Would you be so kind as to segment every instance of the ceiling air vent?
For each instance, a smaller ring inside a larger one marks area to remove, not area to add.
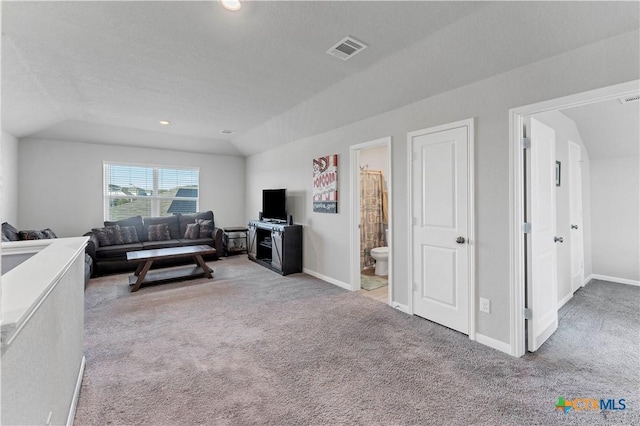
[[[636,102],[640,100],[640,94],[636,94],[634,95],[630,95],[625,97],[619,98],[620,102],[624,104],[634,102]]]
[[[367,47],[367,45],[350,37],[345,37],[345,38],[329,49],[327,53],[338,58],[346,61]]]

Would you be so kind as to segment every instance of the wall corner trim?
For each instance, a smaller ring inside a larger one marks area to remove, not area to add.
[[[410,312],[409,307],[406,305],[400,304],[396,302],[392,302],[390,306],[408,315],[412,315]]]
[[[492,348],[510,355],[513,355],[511,345],[487,336],[476,332],[475,335],[475,341],[479,343]]]
[[[573,291],[572,291],[558,302],[557,308],[558,310],[564,306],[568,301],[572,299],[573,295]]]
[[[73,396],[71,405],[69,411],[66,424],[68,426],[72,426],[74,422],[76,411],[77,406],[79,399],[83,377],[84,372],[86,364],[86,359],[84,355],[83,355]]]
[[[338,280],[319,273],[311,270],[307,268],[303,268],[303,272],[314,277],[327,282],[335,285],[349,291],[352,291],[351,286],[347,283]]]
[[[589,277],[589,281],[593,279],[612,282],[617,283],[635,286],[640,286],[640,281],[610,276],[597,274],[591,274]]]

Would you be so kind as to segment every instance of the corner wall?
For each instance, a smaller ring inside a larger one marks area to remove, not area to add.
[[[394,218],[393,301],[406,306],[409,301],[409,237],[407,132],[475,117],[476,246],[476,296],[491,299],[492,314],[477,313],[475,331],[496,341],[510,343],[510,318],[509,195],[509,109],[638,79],[640,74],[639,31],[634,31],[557,56],[351,124],[319,134],[247,158],[246,220],[255,219],[260,208],[261,189],[269,187],[282,187],[288,190],[290,209],[296,223],[303,224],[303,267],[343,283],[349,283],[350,259],[349,239],[350,229],[349,146],[392,135],[392,199],[390,203]],[[338,214],[313,213],[311,207],[312,158],[330,154],[339,154],[339,199]],[[402,68],[400,63],[397,71],[400,76]]]
[[[0,148],[0,222],[8,222],[19,228],[18,213],[18,140],[13,136],[3,131],[1,133]]]
[[[241,157],[221,156],[173,151],[50,140],[22,139],[19,145],[19,211],[21,229],[41,229],[49,227],[60,237],[80,236],[96,227],[101,227],[103,223],[103,161],[200,167],[200,210],[213,210],[215,217],[215,225],[219,227],[243,225],[245,190],[245,159]]]
[[[619,158],[592,160],[591,165],[592,232],[593,268],[593,275],[615,278],[623,281],[628,280],[640,283],[640,244],[638,238],[640,234],[640,158]]]

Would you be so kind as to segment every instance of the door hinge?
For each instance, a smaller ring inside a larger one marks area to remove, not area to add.
[[[524,308],[524,318],[527,320],[532,320],[532,312],[530,308]]]
[[[531,223],[524,222],[522,226],[522,231],[527,234],[530,233],[531,233]]]
[[[528,149],[531,148],[531,139],[529,138],[522,138],[521,141],[522,146],[524,149]]]

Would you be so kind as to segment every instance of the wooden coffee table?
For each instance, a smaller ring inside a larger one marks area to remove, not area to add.
[[[147,283],[197,277],[204,276],[211,280],[213,270],[206,265],[202,257],[204,255],[217,253],[215,249],[207,245],[198,245],[192,246],[133,251],[127,253],[127,260],[140,262],[134,274],[128,278],[132,293],[138,290],[143,283]],[[196,265],[184,268],[155,271],[149,273],[150,268],[155,260],[164,259],[176,259],[185,257],[191,257]]]

